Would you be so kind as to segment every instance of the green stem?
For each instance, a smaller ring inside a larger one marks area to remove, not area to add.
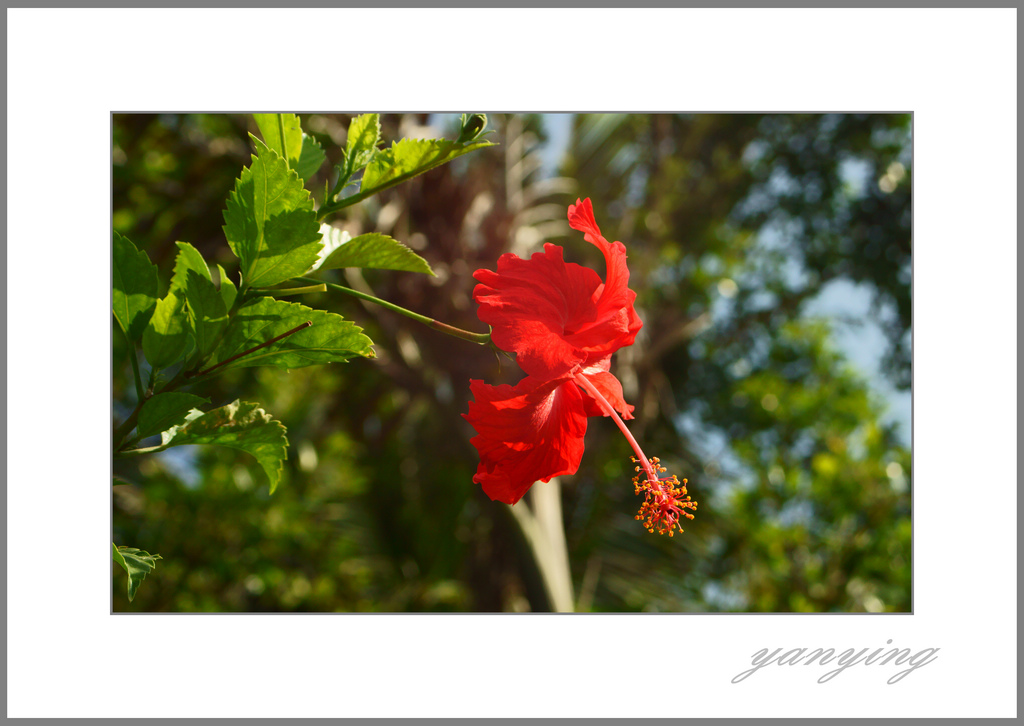
[[[268,346],[284,338],[294,334],[312,325],[312,321],[308,321],[270,340],[233,356],[205,370],[191,375],[182,369],[161,391],[161,393],[173,391],[186,382],[191,385],[202,381],[211,376],[222,367],[257,350]],[[142,449],[131,449],[124,451],[125,447],[137,444],[140,439],[136,437],[126,441],[128,435],[135,427],[142,406],[141,402],[129,418],[114,434],[114,439],[116,443],[114,452],[116,457],[133,456],[149,453],[154,453],[164,450],[167,446],[159,446]]]
[[[253,292],[260,295],[268,295],[278,297],[319,292],[326,292],[326,286],[323,282],[321,284],[299,287],[263,288],[254,289]]]
[[[123,458],[155,453],[165,450],[171,447],[168,445],[159,445],[140,449],[131,449],[124,451],[117,451],[114,455],[115,458]]]
[[[131,448],[137,445],[142,439],[137,435],[131,437],[122,444],[115,453],[116,457],[122,450],[131,450]]]
[[[205,355],[199,356],[192,361],[187,362],[183,376],[190,384],[196,382],[200,376],[198,372],[209,356],[218,346],[226,334],[235,316],[244,303],[250,299],[254,293],[250,290],[244,291],[240,289],[230,310],[227,315],[227,321],[216,337],[213,344],[209,348],[210,352]],[[166,387],[163,391],[173,390]],[[182,373],[180,373],[176,378],[182,377]]]
[[[387,180],[375,187],[370,189],[362,190],[358,193],[346,198],[325,204],[316,212],[318,221],[330,214],[357,203],[384,190],[405,182],[414,177],[431,170],[451,160],[453,151],[464,153],[464,149],[470,144],[456,142],[453,146],[444,151],[440,151],[432,158],[414,169]],[[353,174],[358,170],[352,170]]]
[[[491,341],[490,333],[473,333],[441,322],[406,309],[389,302],[344,286],[331,283],[320,283],[325,285],[330,289],[339,291],[362,300],[376,304],[417,321],[433,329],[463,340],[481,345],[486,345]],[[295,278],[302,282],[318,283],[318,281],[308,278]]]
[[[137,356],[136,350],[134,345],[128,336],[127,332],[122,329],[128,347],[134,378],[138,402],[140,406],[144,401],[144,393]]]
[[[129,442],[126,442],[127,437],[136,426],[138,417],[145,400],[140,400],[132,413],[124,423],[115,430],[113,435],[114,449],[115,453],[121,450]],[[184,366],[160,391],[160,393],[173,391],[186,382],[185,370]],[[188,382],[192,383],[200,380],[197,378]]]
[[[193,367],[188,360],[173,378],[156,393],[171,392],[186,384],[193,385],[206,380],[220,365],[214,367],[208,370],[197,373],[203,362],[204,356],[195,360]],[[146,399],[141,396],[135,409],[126,421],[114,431],[113,438],[115,454],[119,452],[131,442],[127,441],[127,437],[136,426],[139,414]],[[228,315],[228,322],[221,331],[212,349],[216,348],[246,297],[240,290]],[[136,377],[137,384],[141,387],[140,378]]]
[[[343,170],[339,170],[339,176],[334,187],[325,197],[321,209],[334,204],[332,201],[337,195],[347,187],[354,173]],[[318,220],[322,218],[318,210]],[[325,214],[335,210],[332,209],[325,213]],[[346,158],[346,168],[348,163]]]
[[[118,451],[122,446],[126,437],[135,428],[142,403],[140,403],[126,421],[113,432],[114,452]]]
[[[365,192],[361,192],[351,196],[325,204],[317,211],[317,220],[321,221],[328,215],[338,211],[344,208],[358,203],[380,191],[380,187]]]
[[[115,454],[131,443],[127,438],[131,431],[135,429],[140,411],[145,401],[140,401],[132,413],[124,423],[115,430],[113,437]],[[190,378],[186,375],[186,370],[183,366],[174,377],[161,389],[158,393],[172,392],[187,383],[191,385],[205,380],[205,376],[197,376]]]

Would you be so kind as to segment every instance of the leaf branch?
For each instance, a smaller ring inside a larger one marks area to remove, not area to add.
[[[486,345],[491,342],[490,333],[475,333],[458,328],[414,312],[389,302],[344,286],[332,283],[319,283],[324,285],[331,290],[335,290],[359,299],[376,304],[421,323],[435,330],[478,345]],[[302,282],[317,283],[318,281],[308,278],[295,278]]]
[[[203,376],[211,374],[218,369],[254,352],[258,350],[271,345],[312,325],[312,321],[307,321],[302,324],[284,333],[247,350],[230,357],[211,367],[196,374],[196,376]]]

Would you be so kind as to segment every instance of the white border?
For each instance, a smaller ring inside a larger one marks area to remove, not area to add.
[[[1016,10],[576,10],[528,11],[420,10],[10,10],[8,14],[8,683],[8,716],[1016,716]],[[113,110],[251,110],[270,110],[912,110],[915,114],[915,614],[911,616],[303,616],[117,617],[109,616],[108,463],[109,215],[109,112]],[[824,686],[806,668],[766,669],[738,686],[728,682],[760,647],[879,647],[890,637],[899,646],[942,648],[936,661],[891,687],[884,668],[854,668]]]

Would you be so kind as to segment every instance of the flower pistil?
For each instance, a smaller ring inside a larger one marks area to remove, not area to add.
[[[591,395],[607,416],[613,419],[629,442],[636,455],[631,459],[636,464],[633,482],[636,495],[643,493],[645,498],[636,517],[649,532],[673,536],[676,529],[683,532],[680,522],[681,518],[694,519],[693,515],[687,509],[695,510],[698,504],[690,498],[686,488],[687,480],[680,482],[676,476],[665,477],[659,476],[667,470],[660,466],[659,457],[646,458],[638,443],[614,409],[597,388],[583,375],[577,374],[574,380]]]
[[[697,503],[689,497],[686,486],[688,480],[684,478],[681,484],[675,474],[670,477],[660,477],[656,474],[666,472],[665,468],[660,466],[658,457],[652,457],[648,464],[649,472],[639,465],[634,469],[637,473],[633,480],[635,494],[644,494],[645,498],[635,519],[641,521],[648,531],[673,536],[676,529],[682,533],[684,531],[680,523],[681,518],[693,519],[694,515],[684,510],[697,508]],[[644,461],[633,457],[634,462]],[[642,482],[641,472],[644,476]]]

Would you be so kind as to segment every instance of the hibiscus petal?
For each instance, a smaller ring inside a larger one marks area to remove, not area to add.
[[[586,419],[580,389],[570,380],[548,381],[527,377],[514,387],[506,385],[493,386],[478,380],[469,381],[475,400],[469,403],[469,411],[464,416],[478,433],[470,442],[477,448],[481,460],[474,478],[492,500],[515,504],[537,480],[548,482],[552,477],[576,472],[583,454]]]
[[[631,345],[642,324],[633,307],[636,294],[628,288],[629,273],[626,261],[627,256],[624,245],[617,241],[610,243],[603,237],[594,217],[591,200],[587,198],[568,207],[568,220],[571,228],[584,232],[584,239],[600,249],[606,260],[606,281],[597,303],[599,310],[597,318],[598,324],[586,332],[587,337],[577,342],[584,347],[595,347],[603,335],[605,341],[613,337],[616,345],[609,353],[621,347]]]
[[[599,392],[624,420],[634,419],[632,413],[634,406],[627,404],[624,399],[621,383],[614,375],[609,372],[610,364],[610,356],[590,365],[580,371]],[[584,390],[584,409],[588,416],[608,416],[607,412],[598,405],[595,399]]]
[[[600,277],[591,269],[564,261],[561,246],[546,244],[543,252],[524,260],[511,253],[499,257],[496,272],[483,269],[473,273],[479,283],[474,290],[474,298],[479,305],[478,317],[492,328],[491,338],[499,348],[516,353],[518,362],[527,374],[552,379],[561,377],[588,357],[589,351],[580,348],[570,339],[577,329],[591,327],[599,314],[594,302],[602,288]]]

